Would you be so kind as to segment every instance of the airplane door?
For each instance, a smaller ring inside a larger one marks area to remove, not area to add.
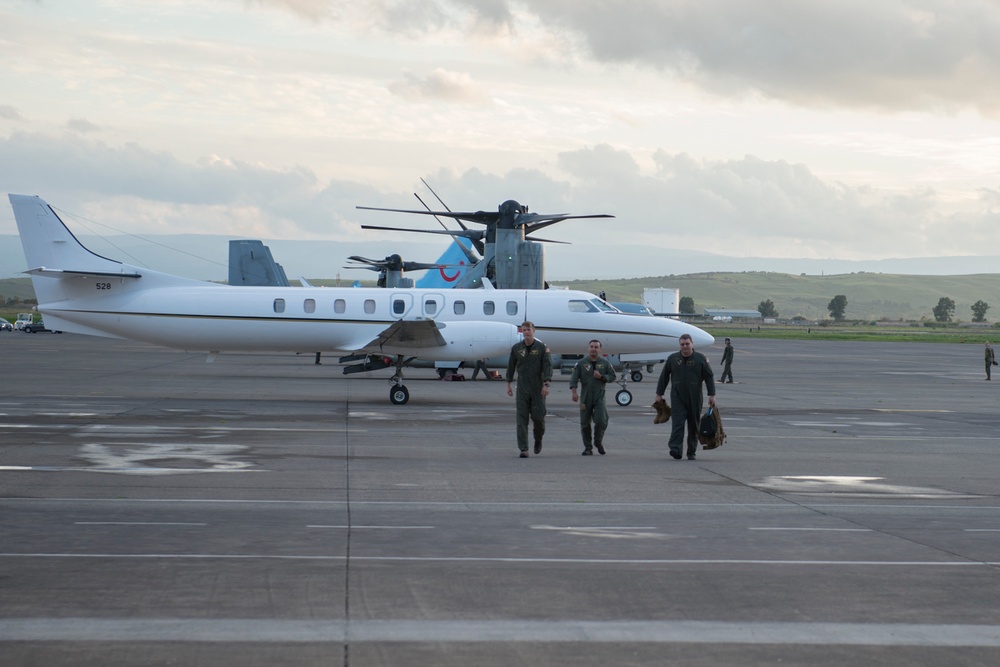
[[[440,294],[424,294],[422,298],[421,311],[423,317],[430,319],[435,319],[441,312],[444,307],[444,297]]]
[[[390,301],[390,306],[391,314],[394,319],[403,319],[410,313],[413,308],[413,295],[405,292],[399,292],[392,295]]]

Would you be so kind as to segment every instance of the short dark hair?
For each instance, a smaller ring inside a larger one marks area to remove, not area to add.
[[[603,346],[600,340],[596,339],[593,339],[589,341],[588,345],[591,343],[597,343],[600,347],[604,347]]]
[[[687,340],[691,340],[693,344],[693,339],[691,335],[687,333],[683,333],[679,338],[679,341],[687,339]]]
[[[726,343],[730,343],[731,341],[731,339],[727,337],[725,340]]]

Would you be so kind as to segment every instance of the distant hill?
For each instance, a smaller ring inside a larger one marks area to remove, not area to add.
[[[602,281],[567,281],[558,285],[595,292],[605,290],[609,301],[640,301],[643,287],[666,287],[680,289],[680,296],[692,296],[698,313],[707,308],[755,309],[763,300],[773,301],[781,319],[800,315],[808,319],[824,319],[829,317],[828,304],[837,294],[846,296],[848,303],[845,315],[850,319],[933,320],[932,310],[943,296],[956,302],[955,320],[971,321],[971,305],[981,299],[993,308],[986,316],[989,321],[1000,320],[1000,274],[987,274],[944,276],[920,276],[861,272],[841,275],[816,276],[763,272],[701,273],[661,277]]]
[[[555,286],[586,290],[596,294],[603,290],[611,301],[641,301],[643,287],[667,287],[679,289],[681,296],[692,296],[698,313],[707,308],[725,308],[755,310],[760,302],[769,299],[773,301],[781,318],[786,319],[799,315],[811,320],[828,319],[827,305],[835,295],[844,294],[848,301],[846,315],[848,319],[933,320],[932,310],[942,296],[956,301],[956,320],[971,321],[971,304],[981,299],[993,307],[987,314],[988,321],[1000,321],[1000,274],[982,274],[962,276],[921,276],[867,273],[826,276],[807,276],[761,272],[741,273],[705,273],[617,280],[559,282]],[[28,278],[0,280],[0,296],[34,297]],[[336,281],[320,281],[329,285]]]

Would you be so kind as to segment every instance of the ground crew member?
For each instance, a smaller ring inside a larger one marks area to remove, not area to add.
[[[725,383],[727,382],[726,378],[728,377],[728,383],[733,383],[733,378],[731,368],[734,356],[734,349],[732,346],[730,338],[725,338],[725,346],[721,362],[723,366],[723,371],[720,378],[720,383]]]
[[[672,381],[670,397],[672,428],[668,445],[673,459],[681,459],[684,442],[684,429],[686,423],[688,429],[687,440],[687,459],[695,460],[698,442],[698,424],[703,403],[702,382],[706,386],[709,406],[716,406],[715,394],[714,375],[709,362],[705,356],[695,351],[693,345],[693,340],[689,334],[681,334],[679,341],[680,351],[672,354],[668,357],[661,372],[656,391],[656,400],[661,400],[668,384]]]
[[[996,364],[995,354],[988,340],[985,344],[985,362],[986,380],[991,380],[991,367]]]
[[[606,453],[602,442],[609,420],[605,402],[605,388],[607,383],[615,380],[616,375],[611,363],[601,356],[602,346],[601,342],[595,339],[590,341],[588,347],[588,357],[578,362],[573,370],[570,381],[572,400],[580,403],[580,420],[584,449],[581,455],[592,455],[594,445],[602,456]],[[581,394],[577,393],[577,384],[581,385]],[[593,437],[591,431],[591,420],[594,424]]]
[[[544,343],[534,337],[535,328],[532,322],[526,321],[519,327],[524,339],[512,346],[509,358],[506,375],[508,396],[513,396],[512,385],[516,370],[517,388],[516,409],[517,431],[517,442],[521,458],[528,458],[527,425],[530,416],[533,425],[534,453],[539,454],[542,448],[542,440],[545,430],[545,419],[546,411],[545,398],[548,394],[552,376],[552,367],[551,356]]]

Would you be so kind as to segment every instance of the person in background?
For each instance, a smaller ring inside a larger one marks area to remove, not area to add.
[[[997,364],[994,351],[991,346],[988,340],[985,344],[985,366],[986,376],[985,380],[990,381],[991,379],[991,370],[992,366]]]
[[[728,383],[733,383],[733,378],[731,368],[734,356],[734,349],[732,346],[730,338],[725,338],[725,346],[721,362],[723,366],[723,371],[720,378],[720,383],[725,383],[727,382],[726,378],[728,377]]]

